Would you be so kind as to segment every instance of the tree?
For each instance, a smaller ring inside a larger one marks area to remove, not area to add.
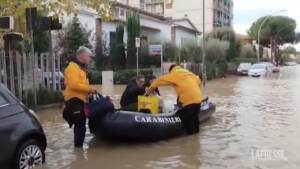
[[[114,67],[117,68],[125,68],[126,58],[125,52],[124,37],[124,26],[121,24],[119,24],[116,29],[116,38],[115,45],[113,45],[112,55]]]
[[[180,51],[180,53],[178,57],[178,62],[179,64],[183,62],[187,62],[189,58],[187,49],[185,48],[181,48]]]
[[[15,20],[15,27],[14,31],[23,33],[25,35],[25,39],[28,36],[26,28],[26,20],[25,9],[28,8],[32,7],[36,7],[40,10],[44,10],[45,11],[54,13],[56,15],[62,15],[63,13],[67,13],[69,14],[75,11],[76,9],[77,4],[81,4],[97,11],[100,16],[104,18],[109,18],[110,14],[110,4],[111,4],[110,0],[75,0],[77,1],[71,0],[59,0],[61,1],[51,0],[46,1],[44,0],[0,0],[0,16],[13,16]]]
[[[284,63],[291,60],[291,55],[295,55],[297,54],[297,50],[293,47],[291,46],[289,46],[285,48],[280,51],[279,56],[280,54],[279,60],[281,64],[285,64]]]
[[[255,50],[253,49],[252,45],[248,44],[244,45],[243,45],[241,49],[240,56],[238,57],[243,58],[255,58],[256,56]]]
[[[80,24],[79,20],[75,15],[72,20],[63,31],[60,31],[58,37],[58,44],[57,48],[60,49],[61,49],[63,58],[63,65],[66,64],[67,58],[71,56],[75,56],[76,54],[76,50],[81,46],[85,46],[90,48],[91,46],[89,39],[91,32],[87,32],[84,27]]]
[[[293,47],[293,46],[290,46],[286,47],[286,48],[282,50],[282,52],[292,54],[297,54],[297,52],[296,48]]]
[[[96,47],[95,52],[96,54],[94,59],[95,61],[95,65],[97,70],[103,70],[104,68],[104,58],[105,58],[103,50],[103,42],[101,37],[97,37],[96,42]]]
[[[299,31],[296,35],[296,42],[300,42],[300,34]]]
[[[296,21],[293,19],[288,17],[282,16],[266,16],[259,19],[253,23],[248,32],[250,36],[258,41],[258,33],[259,29],[264,21],[265,21],[264,25],[262,27],[260,34],[260,44],[264,46],[271,46],[272,54],[272,58],[274,58],[277,65],[279,62],[279,45],[281,45],[287,43],[291,43],[295,41],[296,39],[296,31],[295,33],[296,25]]]
[[[185,48],[187,52],[188,58],[186,61],[198,63],[202,61],[202,50],[200,46],[195,43],[191,42],[192,43],[188,43],[183,47]]]
[[[174,43],[169,42],[165,42],[163,45],[164,62],[165,61],[175,61],[178,51],[178,49]]]
[[[127,29],[128,33],[127,44],[127,65],[130,67],[134,67],[136,63],[136,50],[137,50],[135,46],[135,38],[140,36],[140,23],[139,16],[135,13],[130,13],[127,19]]]
[[[218,62],[227,60],[226,59],[226,57],[227,51],[229,47],[230,46],[228,41],[223,41],[216,39],[209,39],[206,44],[206,49],[205,47],[207,58],[206,56],[207,60],[208,61],[212,63],[215,64]]]
[[[223,28],[218,28],[216,29],[207,36],[208,40],[209,38],[218,39],[224,41],[228,41],[229,43],[229,47],[227,51],[226,58],[227,61],[230,61],[237,57],[239,53],[240,47],[240,43],[237,39],[236,35],[233,29],[229,27],[225,27]]]

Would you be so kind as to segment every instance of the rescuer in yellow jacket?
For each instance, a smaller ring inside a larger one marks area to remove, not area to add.
[[[166,85],[170,85],[174,86],[176,92],[179,98],[179,102],[181,103],[183,107],[178,113],[182,121],[183,126],[185,129],[187,134],[193,134],[199,132],[199,123],[198,114],[200,110],[200,105],[203,99],[202,93],[200,88],[201,82],[200,78],[191,72],[179,66],[172,65],[169,70],[169,74],[162,76],[153,82],[145,94],[148,95],[158,88],[159,86]]]
[[[71,61],[65,70],[65,82],[66,88],[64,94],[64,98],[66,101],[71,99],[73,98],[77,98],[85,102],[87,101],[87,95],[92,92],[93,89],[92,88],[89,84],[89,80],[87,78],[86,72],[80,67],[82,67],[78,61]]]
[[[64,73],[65,81],[66,88],[64,94],[65,104],[65,108],[63,114],[64,119],[68,122],[70,127],[74,126],[74,143],[75,147],[82,147],[85,138],[86,126],[85,128],[86,123],[86,119],[84,111],[84,104],[87,100],[88,94],[96,91],[89,84],[85,70],[86,65],[90,63],[91,61],[92,52],[87,48],[82,46],[77,50],[75,59],[69,63]]]

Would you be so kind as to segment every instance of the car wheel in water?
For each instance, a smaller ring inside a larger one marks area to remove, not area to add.
[[[17,150],[16,157],[14,163],[14,168],[17,169],[31,169],[38,165],[42,165],[44,163],[45,159],[45,155],[43,150],[36,140],[28,140],[20,146]]]

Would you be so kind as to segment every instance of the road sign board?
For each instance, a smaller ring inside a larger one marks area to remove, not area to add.
[[[152,56],[158,56],[162,54],[162,49],[163,51],[162,46],[163,45],[149,45],[149,55]]]
[[[7,16],[5,17],[0,17],[0,28],[13,30],[14,28],[14,18],[11,16]]]
[[[138,49],[140,46],[140,38],[139,37],[135,39],[135,44]]]

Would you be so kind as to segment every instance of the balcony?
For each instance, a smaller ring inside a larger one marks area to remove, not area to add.
[[[146,3],[146,5],[153,5],[158,4],[162,4],[165,2],[162,0],[148,0],[144,3]]]

